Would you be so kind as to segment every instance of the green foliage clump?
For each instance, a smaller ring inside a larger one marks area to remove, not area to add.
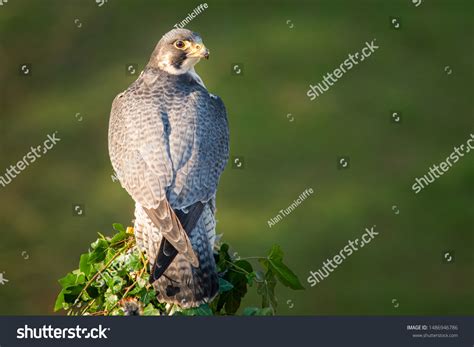
[[[74,270],[59,280],[62,289],[59,294],[54,307],[55,311],[64,310],[70,315],[119,315],[130,314],[130,307],[134,307],[139,315],[235,315],[250,286],[254,287],[262,299],[259,307],[247,307],[242,310],[242,315],[275,315],[277,306],[275,290],[277,282],[295,290],[304,289],[296,275],[283,263],[283,253],[279,245],[274,245],[266,257],[237,258],[229,255],[229,246],[225,244],[220,245],[215,256],[219,275],[219,294],[211,303],[192,309],[184,309],[168,304],[158,302],[153,286],[149,282],[149,266],[146,258],[137,247],[131,228],[126,230],[121,224],[113,224],[115,234],[110,238],[99,233],[99,238],[91,244],[89,251],[80,257],[79,268]],[[248,260],[256,260],[260,268],[257,272]]]

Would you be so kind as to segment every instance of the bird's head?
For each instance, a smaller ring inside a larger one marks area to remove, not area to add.
[[[186,73],[193,68],[196,63],[202,58],[209,59],[209,50],[205,47],[199,34],[186,29],[173,29],[164,35],[158,43],[149,61],[148,66],[158,68],[172,74],[178,75]]]

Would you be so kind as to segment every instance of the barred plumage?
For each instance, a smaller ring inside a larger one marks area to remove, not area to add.
[[[109,129],[109,152],[113,167],[122,185],[136,202],[135,217],[135,228],[137,243],[147,255],[153,267],[167,266],[162,276],[153,280],[160,300],[175,303],[185,307],[193,307],[209,301],[217,293],[218,285],[212,246],[215,238],[215,197],[220,176],[228,160],[229,136],[225,107],[220,98],[210,95],[194,71],[193,66],[199,60],[198,55],[207,56],[208,52],[197,34],[184,29],[175,29],[163,37],[158,44],[147,66],[140,76],[127,90],[116,97],[112,106]],[[187,50],[177,49],[176,40],[185,40],[190,43]],[[170,264],[156,264],[155,260],[167,259]],[[184,230],[183,225],[196,225],[190,230]],[[195,209],[196,203],[204,203],[203,208]]]

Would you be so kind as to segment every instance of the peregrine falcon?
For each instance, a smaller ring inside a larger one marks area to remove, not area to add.
[[[215,199],[219,179],[228,160],[229,150],[229,134],[226,110],[221,99],[209,93],[193,67],[202,58],[209,59],[209,50],[205,47],[199,34],[186,29],[173,29],[162,37],[156,46],[147,65],[136,81],[114,99],[111,110],[109,128],[109,152],[112,165],[121,184],[135,202],[135,235],[138,246],[146,253],[151,267],[150,283],[154,286],[159,301],[176,304],[184,308],[196,307],[213,299],[218,291],[218,280],[213,250],[215,238]]]

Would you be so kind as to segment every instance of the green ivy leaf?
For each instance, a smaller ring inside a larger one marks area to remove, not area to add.
[[[150,303],[144,308],[143,313],[144,316],[158,316],[160,315],[160,311],[158,309],[154,308],[154,306]]]
[[[202,305],[196,308],[192,308],[183,310],[177,315],[194,316],[210,316],[214,315],[208,304],[202,304]]]
[[[142,267],[141,260],[138,254],[131,254],[127,259],[126,263],[124,264],[124,268],[127,272],[131,272],[140,270]]]
[[[283,252],[278,245],[274,245],[271,250],[268,259],[267,268],[270,266],[272,270],[275,274],[278,280],[285,286],[295,290],[300,290],[304,289],[298,278],[283,262]]]
[[[89,286],[86,290],[86,292],[91,299],[97,298],[99,295],[100,294],[98,288],[91,286]]]
[[[257,290],[258,294],[262,296],[262,308],[267,307],[271,307],[275,310],[277,306],[277,300],[275,295],[276,279],[274,274],[270,268],[266,273],[262,281],[257,283]]]
[[[78,268],[59,280],[61,290],[56,299],[54,307],[55,312],[62,309],[73,315],[98,313],[96,314],[123,315],[123,310],[118,302],[125,297],[139,300],[144,309],[143,315],[159,315],[166,310],[166,304],[158,302],[155,292],[148,282],[149,274],[148,269],[145,265],[144,255],[137,248],[132,235],[127,234],[123,225],[117,223],[113,225],[115,232],[110,238],[99,233],[98,239],[92,244],[89,252],[80,256]],[[243,315],[274,315],[277,302],[275,295],[275,288],[277,279],[283,284],[294,289],[303,289],[296,275],[283,263],[283,252],[280,247],[276,245],[272,247],[267,257],[258,259],[265,271],[254,271],[252,265],[246,260],[235,260],[229,254],[229,246],[223,243],[215,257],[219,275],[219,294],[216,300],[207,305],[196,308],[176,312],[175,315],[204,315],[223,314],[232,315],[236,313],[249,287],[256,283],[257,291],[262,297],[262,308],[250,307],[243,310]],[[86,282],[91,279],[96,276],[92,282]],[[121,242],[128,239],[132,242]],[[102,273],[97,276],[98,270]]]
[[[107,290],[104,296],[105,298],[105,308],[109,310],[110,308],[115,306],[118,301],[118,296],[114,294],[109,290]]]
[[[59,294],[55,302],[54,310],[55,312],[63,308],[64,300],[64,295],[65,289],[62,289]]]
[[[220,250],[225,253],[228,253],[229,249],[229,245],[225,243],[224,242],[221,246]]]
[[[273,310],[269,307],[262,308],[252,307],[248,307],[243,310],[243,315],[246,316],[272,316],[273,314]]]
[[[303,290],[304,288],[300,282],[297,276],[284,264],[280,262],[269,260],[269,262],[279,281],[285,286],[295,290]]]
[[[116,250],[110,247],[107,250],[106,255],[103,261],[104,263],[108,263],[116,254],[117,252]]]
[[[137,285],[128,293],[128,296],[132,297],[133,296],[139,296],[141,297],[145,293],[147,292],[146,288],[141,287]]]
[[[226,314],[235,314],[239,307],[242,299],[247,293],[247,274],[253,272],[253,268],[249,262],[245,260],[240,260],[233,263],[235,265],[231,266],[228,271],[224,278],[225,280],[229,282],[233,285],[233,289],[232,289],[221,294],[217,307],[219,312],[224,307]]]
[[[260,309],[259,310],[257,314],[257,315],[262,316],[270,316],[274,315],[274,312],[272,308],[268,307],[265,307]]]
[[[91,272],[92,268],[92,267],[89,262],[89,255],[87,252],[86,254],[82,254],[80,258],[79,267],[80,270],[88,279]]]
[[[246,275],[247,279],[247,282],[249,286],[252,286],[257,275],[256,276],[256,272],[252,271],[252,272]]]
[[[71,273],[69,273],[64,277],[60,279],[59,280],[60,285],[65,289],[81,284],[85,283],[86,279],[84,274],[81,272],[75,272],[78,270],[76,270]]]
[[[77,285],[63,290],[64,301],[63,306],[64,307],[66,303],[67,304],[74,304],[84,287],[84,285]]]
[[[105,259],[107,251],[109,245],[107,241],[102,239],[99,239],[91,245],[92,249],[92,251],[89,255],[89,264],[97,263],[102,261]]]
[[[222,278],[219,278],[219,293],[223,293],[231,290],[235,287],[231,283],[226,280]]]
[[[280,246],[278,245],[273,245],[269,253],[268,258],[269,259],[278,262],[282,262],[284,254]]]
[[[252,316],[256,315],[256,312],[258,312],[259,308],[255,307],[248,307],[244,309],[242,313],[244,317],[245,316]]]
[[[236,270],[234,271],[241,271],[241,269],[245,270],[246,273],[250,273],[253,272],[253,268],[251,264],[248,261],[244,260],[239,260],[234,263],[235,265],[234,269]]]
[[[153,290],[143,290],[140,296],[140,300],[145,306],[149,304],[156,296],[156,294],[155,290],[151,289]]]
[[[120,235],[121,232],[126,232],[126,230],[122,224],[118,223],[113,223],[112,225],[114,230],[118,231]]]
[[[220,248],[218,255],[217,267],[219,272],[224,272],[228,270],[230,265],[229,266],[229,262],[231,262],[231,258],[229,254],[228,253],[229,247],[228,245],[224,243]]]
[[[120,242],[128,238],[129,235],[124,231],[120,231],[120,232],[114,235],[110,240],[111,245],[112,244],[115,244]]]
[[[110,282],[109,288],[111,289],[112,293],[117,294],[119,293],[124,286],[125,284],[125,280],[118,276],[113,276],[112,281],[107,283],[109,284]]]

